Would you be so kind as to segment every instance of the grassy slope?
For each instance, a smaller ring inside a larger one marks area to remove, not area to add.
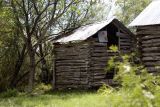
[[[24,94],[20,94],[14,97],[5,97],[5,98],[1,96],[0,99],[0,107],[106,107],[106,104],[104,98],[106,97],[101,95],[95,92],[91,92],[77,91],[73,91],[71,92],[56,92],[48,93],[40,95],[35,95],[33,96]]]

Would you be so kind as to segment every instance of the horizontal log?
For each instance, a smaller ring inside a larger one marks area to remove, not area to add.
[[[158,35],[160,34],[159,29],[155,29],[157,30],[153,29],[151,30],[141,30],[137,32],[137,35],[147,35],[151,34]]]
[[[160,50],[160,47],[150,47],[148,48],[142,48],[142,51],[145,52],[153,52],[154,51],[155,52]]]
[[[85,88],[89,86],[87,85],[70,85],[62,84],[58,84],[57,83],[56,88],[61,90],[66,89],[73,88],[77,89],[78,88],[82,88],[87,89]]]
[[[98,73],[94,72],[93,73],[92,75],[94,76],[103,75],[103,76],[106,75],[106,72],[98,72],[100,73],[96,72]]]
[[[116,35],[117,36],[121,38],[130,38],[130,36],[128,34],[117,32]]]
[[[160,61],[160,56],[155,56],[151,57],[144,57],[143,56],[142,61]]]
[[[91,44],[88,42],[86,42],[84,43],[78,44],[80,43],[72,44],[65,44],[55,45],[55,48],[59,48],[68,47],[85,47]]]
[[[88,80],[87,76],[82,77],[84,76],[83,75],[77,76],[68,75],[64,76],[65,75],[60,76],[62,75],[56,75],[58,76],[57,79],[57,80],[62,81],[68,81],[75,80],[79,81],[82,80],[80,81]]]
[[[160,69],[156,67],[146,67],[149,73],[154,73],[159,71]]]
[[[106,60],[109,58],[106,56],[104,57],[92,57],[92,60],[103,60],[101,61]]]
[[[128,46],[122,46],[121,45],[120,50],[126,50],[130,51],[132,49]]]
[[[122,54],[127,54],[131,53],[131,50],[125,50],[121,49],[120,52]]]
[[[87,64],[81,63],[83,64],[77,63],[79,64],[74,63],[70,64],[72,63],[68,64],[70,63],[66,64],[68,63],[56,63],[56,65],[59,69],[59,67],[64,67],[68,68],[69,67],[73,69],[75,68],[73,67],[82,68],[80,69],[85,68],[90,66]]]
[[[107,47],[107,43],[93,43],[92,46],[95,47]]]
[[[146,40],[144,41],[143,39],[142,44],[153,43],[159,43],[160,41],[160,39],[149,39],[151,40]]]
[[[63,81],[65,82],[58,81],[56,85],[56,86],[63,85],[65,85],[62,87],[79,87],[83,85],[87,85],[89,83],[87,82],[83,82],[77,81],[79,82],[69,81]]]
[[[128,43],[120,42],[120,46],[127,46],[125,45],[130,46],[131,46],[131,43]]]
[[[160,52],[158,53],[159,52],[155,53],[153,52],[150,52],[146,53],[142,53],[142,56],[145,56],[143,57],[148,56],[160,56]]]
[[[81,70],[76,70],[76,72],[73,70],[67,71],[69,70],[63,70],[60,72],[56,72],[56,75],[61,75],[66,74],[63,76],[68,75],[80,75],[78,74],[84,75],[88,74],[88,71],[86,69],[83,73]]]
[[[141,37],[142,40],[146,40],[155,39],[160,39],[160,35],[145,35]]]
[[[88,53],[89,51],[89,49],[85,49],[87,50],[80,50],[74,51],[70,50],[66,51],[56,51],[56,55],[64,55],[64,56],[67,55],[78,55],[76,54],[81,55]],[[64,53],[65,53],[66,54],[64,54]]]
[[[88,69],[62,69],[56,68],[56,73],[65,72],[87,72]]]
[[[64,75],[56,75],[59,80],[62,80],[60,79],[65,80],[71,80],[76,78],[80,80],[86,80],[88,77],[88,75],[84,74],[86,75],[77,74],[79,75],[67,75],[67,73],[64,77]]]
[[[73,63],[83,63],[89,61],[89,59],[79,59],[81,60],[75,59],[67,59],[69,60],[65,59],[67,60],[56,60],[56,63],[60,62],[61,63],[68,63],[66,62]]]
[[[59,82],[64,83],[70,83],[68,82],[75,83],[73,82],[77,83],[84,82],[88,82],[88,78],[87,77],[83,78],[77,77],[78,78],[74,77],[62,77],[64,78],[60,78],[56,79],[56,83],[57,82],[61,83]]]
[[[59,55],[54,59],[59,60],[82,60],[89,59],[87,58],[91,56],[90,55],[86,55],[82,56],[81,54],[81,56],[77,55],[73,56],[67,56],[63,55],[65,56],[59,56]]]
[[[160,47],[160,43],[144,43],[143,42],[142,47]]]
[[[90,65],[95,66],[106,66],[107,64],[106,63],[102,63],[92,62],[92,64]]]
[[[60,45],[59,47],[55,47],[55,49],[68,49],[66,48],[71,49],[78,49],[76,48],[83,49],[87,48],[91,45],[81,45],[77,44],[75,45],[70,46]]]
[[[130,44],[131,40],[130,38],[122,38],[121,37],[120,42],[129,42]]]
[[[104,52],[107,50],[107,47],[95,47],[91,48],[92,51],[96,51],[100,50]]]
[[[144,65],[147,66],[152,66],[157,67],[155,66],[160,66],[160,61],[155,61],[153,62],[144,62]]]
[[[159,25],[156,25],[152,26],[141,26],[137,28],[138,32],[140,30],[152,30],[150,31],[155,30],[157,31],[158,30],[159,32],[160,26]]]
[[[106,53],[94,53],[90,56],[95,57],[101,57],[99,56],[103,57],[107,57],[108,54]]]

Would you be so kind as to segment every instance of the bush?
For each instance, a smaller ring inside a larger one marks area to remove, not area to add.
[[[15,90],[9,90],[11,89],[7,90],[7,91],[0,94],[0,98],[4,98],[15,97],[18,95],[18,91],[14,89]]]
[[[143,66],[139,66],[130,62],[130,61],[131,58],[127,56],[127,55],[122,57],[122,61],[120,62],[115,62],[114,58],[111,59],[108,64],[110,69],[112,68],[116,69],[116,76],[114,77],[114,81],[118,82],[118,87],[114,88],[113,88],[109,86],[104,86],[99,89],[99,92],[106,95],[106,102],[109,107],[159,107],[160,103],[160,80],[159,76],[153,76],[153,74],[147,72],[147,71]]]
[[[34,94],[42,94],[46,92],[51,90],[52,88],[53,87],[49,84],[47,85],[43,83],[39,84],[38,84],[33,91]]]

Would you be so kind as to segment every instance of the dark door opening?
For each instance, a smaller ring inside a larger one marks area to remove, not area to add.
[[[108,36],[107,34],[108,38],[108,39],[107,47],[108,51],[111,46],[115,46],[119,48],[119,39],[116,35],[117,31],[118,33],[118,28],[113,24],[112,23],[107,26],[107,30]]]

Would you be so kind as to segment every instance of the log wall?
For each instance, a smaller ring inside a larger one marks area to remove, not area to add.
[[[112,52],[108,50],[107,49],[107,43],[100,43],[98,42],[98,38],[92,38],[82,43],[63,45],[55,45],[55,57],[56,55],[55,62],[55,87],[59,89],[74,88],[83,88],[83,89],[100,86],[105,83],[106,84],[114,84],[112,79],[107,77],[106,79],[106,75],[105,69],[107,66],[107,62],[111,57],[120,55],[119,54],[119,52]],[[130,53],[132,49],[132,40],[131,36],[123,36],[119,37],[119,48],[121,53]]]
[[[112,52],[108,50],[107,49],[107,43],[100,43],[99,44],[98,39],[94,39],[93,43],[92,41],[91,50],[91,56],[90,71],[91,75],[90,78],[91,76],[90,83],[91,87],[95,87],[100,86],[105,83],[106,84],[111,84],[113,83],[112,79],[106,78],[106,73],[105,69],[107,66],[107,62],[111,57],[119,55],[118,54],[118,52],[114,53],[116,52]]]
[[[56,84],[55,82],[55,87],[60,89],[61,88],[83,88],[88,87],[88,78],[89,60],[89,44],[87,43],[85,43],[80,45],[78,44],[73,45],[75,46],[69,45],[56,45],[55,48],[56,53],[55,66],[55,74],[56,80],[55,78]]]
[[[119,37],[119,49],[122,54],[128,54],[134,51],[134,46],[135,48],[134,43],[135,42],[133,37],[132,39],[131,36],[127,34],[125,34],[120,36]]]
[[[138,27],[137,30],[137,37],[139,48],[141,55],[141,59],[143,63],[148,70],[148,71],[152,73],[155,72],[159,71],[160,65],[160,25],[157,25],[153,26],[148,26]]]

